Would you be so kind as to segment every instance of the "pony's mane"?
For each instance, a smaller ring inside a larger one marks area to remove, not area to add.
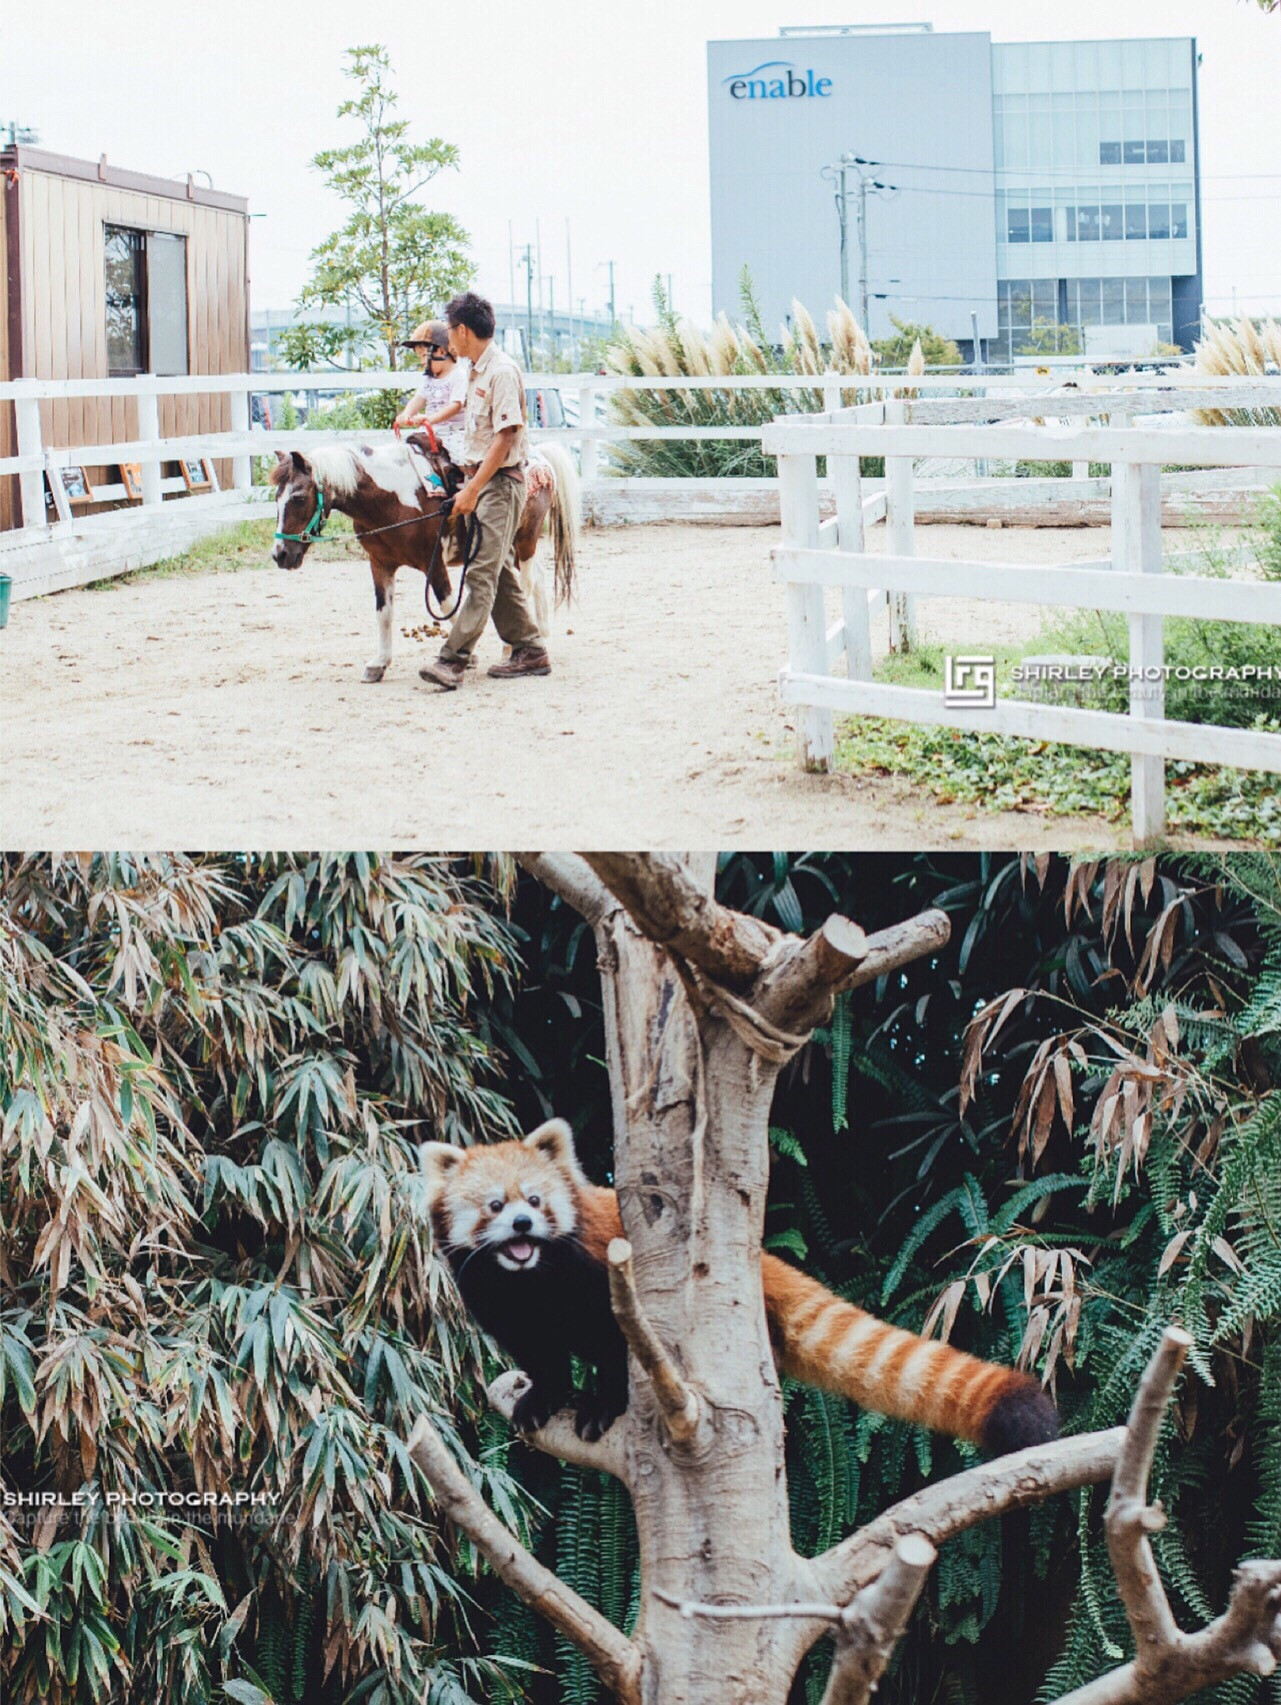
[[[324,487],[331,496],[344,498],[354,495],[359,481],[360,463],[355,451],[345,445],[308,447],[305,458],[316,484]],[[293,476],[293,466],[291,460],[276,463],[270,471],[272,484],[279,486]]]
[[[319,447],[308,451],[307,460],[318,485],[323,485],[330,494],[337,497],[350,497],[355,493],[359,479],[360,463],[355,451],[344,445]]]

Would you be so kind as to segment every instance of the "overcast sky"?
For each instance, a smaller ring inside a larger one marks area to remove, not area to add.
[[[983,29],[999,41],[1192,34],[1200,39],[1205,290],[1211,309],[1281,309],[1281,14],[1265,15],[1249,0],[937,0],[871,0],[867,9],[847,0],[651,0],[626,6],[591,0],[478,0],[459,8],[369,0],[179,6],[154,0],[60,0],[52,13],[22,0],[0,6],[0,115],[37,128],[43,147],[164,176],[206,170],[218,187],[250,198],[252,297],[256,307],[287,308],[304,279],[309,249],[338,222],[338,208],[307,161],[317,149],[345,139],[334,111],[346,92],[340,66],[346,46],[377,41],[387,44],[414,137],[439,136],[460,146],[461,169],[438,177],[423,199],[460,217],[472,235],[479,287],[499,301],[509,298],[509,221],[517,247],[541,235],[542,268],[563,308],[567,292],[566,221],[572,237],[573,296],[595,309],[607,299],[606,260],[615,260],[619,311],[645,318],[653,274],[671,274],[677,310],[703,318],[711,307],[704,42],[711,39],[775,34],[779,25],[932,19],[936,30]],[[921,113],[923,148],[930,114]]]

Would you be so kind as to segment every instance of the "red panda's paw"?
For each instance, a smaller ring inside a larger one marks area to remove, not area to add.
[[[562,1405],[562,1398],[549,1386],[531,1383],[514,1404],[511,1416],[512,1424],[518,1432],[528,1433],[540,1430]]]
[[[575,1428],[580,1438],[589,1443],[597,1441],[608,1431],[625,1407],[625,1402],[621,1404],[604,1395],[587,1391],[582,1393],[576,1409]]]
[[[1024,1448],[1049,1442],[1059,1436],[1059,1417],[1055,1405],[1034,1379],[1013,1375],[1011,1385],[994,1403],[984,1423],[981,1442],[984,1450],[989,1456],[1000,1456]]]

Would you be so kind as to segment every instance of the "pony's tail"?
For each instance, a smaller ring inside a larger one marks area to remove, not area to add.
[[[572,457],[562,444],[544,441],[538,445],[538,455],[552,467],[555,475],[555,489],[550,510],[551,530],[554,554],[554,584],[556,604],[572,601],[576,587],[576,559],[581,527],[581,487],[578,472]]]

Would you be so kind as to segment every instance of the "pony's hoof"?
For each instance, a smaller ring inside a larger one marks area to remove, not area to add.
[[[386,672],[386,665],[376,665],[370,664],[365,667],[362,679],[362,684],[375,684],[382,681]]]

